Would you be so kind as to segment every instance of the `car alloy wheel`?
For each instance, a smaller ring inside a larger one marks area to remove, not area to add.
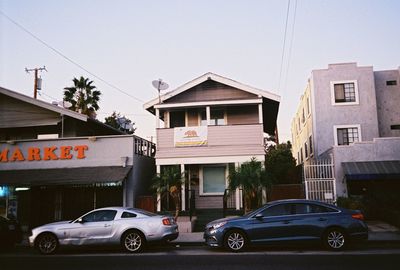
[[[58,247],[58,239],[52,234],[47,233],[42,235],[41,235],[37,241],[37,245],[36,243],[37,248],[41,254],[45,254],[47,255],[55,253]]]
[[[246,244],[246,239],[242,231],[234,230],[229,232],[228,232],[225,238],[225,246],[231,251],[237,252],[238,251],[243,250]]]
[[[347,240],[344,232],[340,229],[338,229],[334,228],[327,231],[324,238],[324,242],[326,247],[332,250],[340,250],[344,249],[347,243]]]
[[[140,233],[136,231],[130,231],[126,233],[123,238],[123,246],[127,252],[139,252],[143,249],[144,245],[144,238],[141,233]]]

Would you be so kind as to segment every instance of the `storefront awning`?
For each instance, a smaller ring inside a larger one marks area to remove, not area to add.
[[[87,184],[123,181],[126,177],[132,168],[132,166],[128,166],[124,167],[120,166],[104,166],[102,167],[92,167],[70,168],[44,169],[16,170],[12,170],[0,171],[0,185],[9,185],[14,186],[25,185],[29,186],[48,185],[58,185],[81,184]]]
[[[400,180],[400,160],[398,161],[379,161],[357,162],[342,162],[343,169],[347,180],[352,180],[356,181],[363,180]]]

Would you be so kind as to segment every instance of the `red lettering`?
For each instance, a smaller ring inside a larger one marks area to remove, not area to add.
[[[44,147],[43,161],[44,160],[58,160],[58,158],[56,154],[53,152],[58,148],[55,146],[51,146],[53,147]]]
[[[8,154],[9,150],[10,149],[7,148],[3,149],[0,153],[0,162],[7,162],[8,160]]]
[[[60,154],[60,159],[72,159],[72,154],[70,154],[71,149],[72,151],[72,146],[61,146],[60,149],[61,153]]]
[[[33,160],[39,161],[41,160],[40,153],[40,148],[33,147],[29,147],[28,150],[28,161],[35,161]]]
[[[21,151],[18,147],[16,147],[11,157],[10,161],[24,161],[25,159]]]
[[[77,151],[77,159],[84,159],[86,157],[84,151],[89,149],[87,145],[79,145],[74,147],[74,151]]]

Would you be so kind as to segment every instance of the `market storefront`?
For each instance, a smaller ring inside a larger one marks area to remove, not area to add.
[[[154,156],[155,149],[152,143],[132,135],[122,136],[106,136],[37,140],[11,141],[0,143],[0,215],[14,216],[23,226],[32,227],[53,221],[73,219],[87,211],[97,208],[108,206],[133,206],[137,196],[146,194],[150,180],[155,171]]]

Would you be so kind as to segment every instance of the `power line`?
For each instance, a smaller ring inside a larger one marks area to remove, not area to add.
[[[50,45],[41,39],[31,32],[26,28],[11,18],[2,11],[0,9],[0,14],[1,14],[11,22],[18,27],[42,44],[69,62],[78,67],[86,72],[104,83],[114,89],[132,98],[141,103],[144,103],[144,101],[130,94],[116,86],[108,82],[104,79],[90,71],[75,61],[68,57],[60,51]]]
[[[285,29],[284,33],[283,44],[281,60],[280,71],[278,85],[278,93],[280,90],[280,86],[282,74],[283,64],[284,60],[284,56],[286,44],[286,38],[287,32],[288,20],[290,8],[290,0],[288,0],[287,10],[286,15]]]
[[[294,12],[293,19],[292,27],[290,44],[289,47],[289,51],[287,61],[286,73],[284,86],[283,91],[285,91],[287,86],[288,75],[289,73],[291,56],[292,52],[292,48],[294,37],[295,28],[297,9],[297,0],[295,0]]]

